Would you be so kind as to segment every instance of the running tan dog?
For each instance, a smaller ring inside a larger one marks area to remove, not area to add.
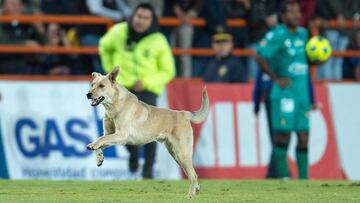
[[[86,147],[90,150],[96,150],[97,165],[101,166],[104,159],[102,149],[114,145],[136,145],[145,144],[154,141],[164,142],[167,149],[172,156],[182,168],[190,181],[190,186],[189,191],[186,197],[190,198],[194,197],[200,188],[197,179],[197,175],[193,167],[192,161],[193,149],[193,131],[190,122],[197,123],[203,122],[208,114],[209,104],[208,96],[205,88],[202,94],[202,106],[197,112],[180,111],[158,108],[154,106],[148,105],[138,100],[138,98],[121,85],[117,83],[115,79],[119,71],[119,67],[115,67],[113,71],[106,76],[96,73],[92,74],[93,80],[91,84],[91,89],[87,95],[88,99],[91,99],[91,105],[96,106],[101,103],[105,107],[106,113],[103,121],[104,129],[104,135]]]

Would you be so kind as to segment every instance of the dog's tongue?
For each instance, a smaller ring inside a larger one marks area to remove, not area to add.
[[[96,106],[104,100],[104,98],[102,95],[101,97],[92,99],[91,102],[91,104],[92,106]]]
[[[96,99],[92,99],[91,102],[92,107],[93,106],[97,105],[97,100]]]

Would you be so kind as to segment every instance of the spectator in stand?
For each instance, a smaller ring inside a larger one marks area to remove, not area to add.
[[[72,66],[77,62],[76,58],[72,55],[60,55],[50,54],[46,54],[42,56],[39,66],[40,70],[38,72],[43,74],[52,75],[68,75],[76,73],[76,71],[72,71]],[[45,46],[56,47],[60,46],[65,47],[70,47],[70,44],[66,37],[66,34],[64,29],[60,27],[60,25],[55,23],[51,23],[47,25],[46,39]]]
[[[315,8],[316,0],[302,0],[300,1],[299,1],[301,13],[302,16],[301,17],[300,25],[304,27],[308,27],[310,22],[313,18],[315,13]]]
[[[177,47],[184,49],[188,49],[192,47],[194,31],[194,26],[189,23],[194,18],[198,17],[201,10],[203,6],[204,0],[169,0],[166,7],[172,10],[169,12],[165,12],[165,16],[175,16],[181,20],[181,25],[176,28],[172,30],[171,38],[172,44]],[[178,68],[179,75],[186,77],[190,77],[192,72],[192,57],[189,55],[183,55],[179,57],[179,70]]]
[[[163,16],[164,12],[164,0],[127,0],[128,5],[130,6],[133,11],[136,7],[138,5],[141,3],[145,2],[150,4],[154,7],[156,15],[159,17]]]
[[[205,0],[202,8],[198,17],[206,19],[205,27],[195,27],[194,35],[193,40],[193,48],[211,48],[212,44],[212,35],[215,33],[226,29],[226,18],[225,13],[223,9],[218,9],[222,7],[219,0]],[[203,68],[211,59],[211,57],[205,56],[193,56],[192,59],[192,77],[202,77],[204,69]]]
[[[78,0],[76,6],[77,14],[88,15],[93,15],[110,18],[115,21],[123,21],[129,18],[131,14],[131,9],[124,0]],[[99,25],[100,26],[88,25],[82,25],[78,27],[78,36],[80,41],[80,45],[87,46],[92,46],[97,47],[99,43],[100,38],[106,31],[105,26]],[[92,62],[86,66],[91,67],[87,72],[91,72],[94,71],[99,72],[103,72],[101,66],[100,61],[98,56],[84,56],[84,60]]]
[[[351,79],[360,82],[360,56],[355,57],[347,58],[344,59],[343,70],[344,78]],[[360,30],[357,30],[348,48],[350,50],[360,50]]]
[[[225,10],[226,18],[240,18],[246,20],[248,19],[251,11],[251,1],[249,0],[224,0],[226,1],[222,1]],[[234,46],[238,48],[239,47],[243,48],[246,46],[247,42],[248,35],[247,31],[247,27],[232,27],[234,28],[230,28],[231,33],[234,37]]]
[[[333,50],[340,51],[345,50],[349,42],[349,34],[348,30],[344,29],[343,25],[345,20],[351,20],[355,18],[358,11],[359,0],[349,0],[345,1],[333,0],[317,0],[316,5],[316,12],[317,16],[315,21],[317,25],[321,26],[325,24],[327,20],[332,20],[336,19],[338,23],[339,27],[338,29],[328,29],[324,31],[325,37],[329,40]],[[323,65],[318,68],[317,74],[319,79],[342,80],[342,69],[343,57],[332,57]]]
[[[300,0],[302,1],[298,1],[300,5],[301,16],[300,25],[304,27],[307,27],[312,19],[313,19],[315,12],[315,10],[316,0]],[[279,13],[280,9],[280,6],[284,0],[274,0],[273,2],[272,0],[271,8],[275,13]]]
[[[109,18],[115,21],[121,21],[125,20],[129,17],[130,17],[132,11],[128,4],[123,0],[86,0],[86,6],[90,14]]]
[[[81,0],[75,0],[71,1],[67,0],[40,0],[40,5],[41,11],[45,13],[46,14],[76,14],[77,12],[77,8],[80,1]]]
[[[232,51],[234,46],[233,40],[233,36],[229,33],[224,32],[220,32],[213,35],[212,39],[213,41],[213,49],[215,53],[215,57],[206,65],[204,72],[203,78],[205,82],[228,83],[242,83],[247,82],[247,75],[243,68],[241,64],[240,58],[232,55]]]
[[[246,20],[248,19],[251,12],[251,7],[252,5],[250,0],[225,0],[223,1],[219,1],[223,3],[222,4],[227,19],[239,18],[242,19]],[[231,33],[234,38],[234,47],[237,48],[245,48],[248,44],[248,31],[247,26],[242,26],[244,27],[229,27],[229,29]],[[249,73],[248,72],[246,64],[247,58],[243,57],[241,58],[240,58],[242,66],[242,70],[247,73]]]
[[[250,49],[255,50],[256,47],[259,41],[263,38],[265,33],[271,28],[275,27],[278,22],[277,9],[277,5],[278,1],[270,0],[251,0],[251,9],[247,19],[248,39],[248,43],[247,47]],[[248,75],[249,78],[255,78],[258,69],[258,65],[256,62],[254,57],[248,57],[247,63]]]
[[[45,28],[42,23],[24,24],[19,23],[16,21],[6,24],[0,24],[0,44],[16,44],[23,45],[31,47],[35,47],[39,46],[41,42],[45,32]],[[34,69],[34,64],[36,63],[37,57],[32,56],[28,55],[24,55],[2,54],[0,57],[0,73],[17,74],[29,74],[33,73]],[[15,15],[32,14],[36,12],[32,10],[28,7],[20,0],[5,0],[2,4],[1,15]]]
[[[79,14],[79,6],[81,6],[81,0],[76,0],[72,1],[66,0],[40,0],[39,5],[43,13],[51,15],[56,14],[56,15],[61,14],[69,15],[74,14]],[[71,65],[71,69],[70,74],[80,75],[88,74],[93,70],[91,60],[91,56],[77,55],[66,55],[68,56],[62,55],[63,56],[51,54],[53,55],[46,55],[53,59],[63,58],[67,58],[72,61]],[[76,27],[73,25],[67,25],[63,24],[65,25],[61,25],[61,32],[65,32],[66,36],[67,45],[64,44],[64,46],[76,46],[80,45]],[[48,74],[48,68],[41,72]]]

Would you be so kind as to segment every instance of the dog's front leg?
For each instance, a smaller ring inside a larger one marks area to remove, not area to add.
[[[104,157],[102,149],[97,149],[96,152],[96,162],[98,167],[100,167],[102,164],[104,160]]]
[[[115,127],[114,123],[112,119],[106,116],[105,116],[103,120],[103,123],[104,135],[107,135],[115,133]],[[104,160],[103,152],[102,149],[106,148],[104,147],[103,147],[96,150],[96,162],[98,167],[100,167],[102,164]]]
[[[103,120],[103,123],[104,135],[109,135],[115,133],[115,125],[113,121],[114,120],[108,117],[106,115]]]
[[[128,138],[127,134],[123,133],[116,132],[116,133],[108,135],[105,135],[99,138],[91,144],[87,145],[87,149],[92,150],[96,150],[104,148],[109,146],[116,145],[125,145],[127,142],[127,138]]]

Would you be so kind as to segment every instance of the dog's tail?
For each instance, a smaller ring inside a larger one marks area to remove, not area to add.
[[[207,91],[205,86],[202,92],[202,103],[201,107],[198,111],[192,112],[186,112],[186,117],[193,123],[198,123],[196,124],[203,122],[206,118],[208,114],[209,108],[209,100]]]

